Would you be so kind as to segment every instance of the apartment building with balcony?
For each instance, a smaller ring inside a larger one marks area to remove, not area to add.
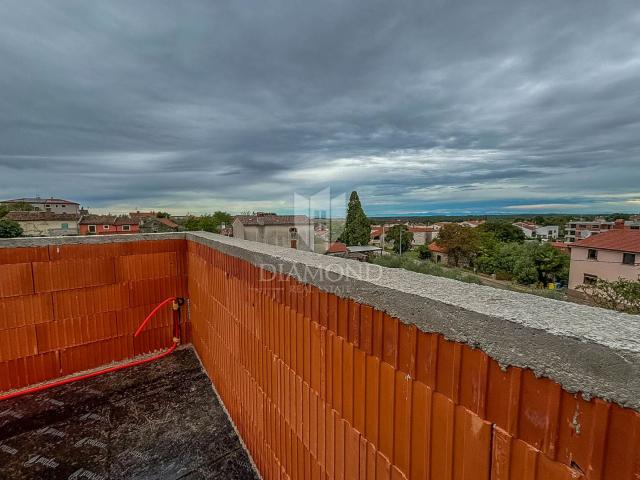
[[[636,480],[640,473],[640,327],[636,317],[622,313],[260,243],[201,232],[0,240],[0,393],[0,409],[0,478],[221,478],[419,480]],[[76,382],[13,398],[25,387],[62,380]],[[137,337],[134,332],[148,313],[167,300],[177,305],[167,304]],[[126,370],[103,372],[124,365]]]
[[[592,221],[571,221],[565,225],[565,242],[574,242],[588,238],[593,235],[594,235],[611,230],[614,226],[614,222],[602,220],[596,220]]]

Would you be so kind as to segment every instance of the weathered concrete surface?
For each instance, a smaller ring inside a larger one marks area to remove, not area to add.
[[[553,379],[570,392],[582,392],[585,397],[596,396],[640,411],[640,317],[555,300],[396,269],[391,269],[363,263],[226,237],[204,232],[22,239],[0,240],[0,247],[33,246],[53,244],[93,243],[184,238],[204,244],[268,270],[281,272],[343,297],[347,297],[387,312],[425,331],[443,334],[446,338],[479,348],[503,365],[530,368],[538,375]]]
[[[555,300],[396,269],[389,268],[200,232],[189,232],[186,239],[210,246],[225,253],[244,259],[269,271],[281,272],[343,297],[348,297],[386,312],[416,326],[423,331],[441,333],[448,339],[465,343],[482,350],[504,366],[515,366],[532,369],[535,374],[553,379],[570,392],[582,392],[584,397],[596,396],[640,411],[640,317]]]
[[[53,245],[92,244],[98,244],[139,241],[156,240],[185,239],[185,233],[181,232],[171,232],[169,233],[153,233],[131,234],[98,235],[76,236],[36,237],[25,237],[4,239],[0,239],[0,248],[33,247]]]

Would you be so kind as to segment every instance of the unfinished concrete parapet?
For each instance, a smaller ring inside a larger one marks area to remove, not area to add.
[[[529,368],[537,375],[551,378],[569,392],[581,392],[585,398],[597,397],[640,410],[640,318],[628,314],[443,278],[396,269],[226,237],[204,232],[187,232],[186,238],[247,261],[266,270],[282,273],[342,297],[347,297],[386,312],[427,332],[440,333],[450,340],[461,342],[482,350],[502,365]]]

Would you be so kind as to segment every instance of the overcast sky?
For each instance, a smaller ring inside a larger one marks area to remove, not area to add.
[[[215,209],[288,211],[294,192],[308,195],[330,186],[334,193],[358,189],[368,214],[599,211],[640,211],[640,4],[638,0],[520,1],[465,0],[201,1],[0,0],[0,197],[62,196],[98,210],[127,211],[132,208],[201,213]]]

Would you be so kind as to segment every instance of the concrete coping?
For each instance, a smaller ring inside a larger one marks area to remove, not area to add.
[[[247,261],[268,271],[290,275],[300,281],[383,311],[423,331],[442,334],[445,338],[480,349],[504,367],[513,366],[530,369],[538,376],[550,378],[572,393],[581,393],[584,398],[598,397],[640,411],[640,317],[599,308],[586,306],[439,277],[398,269],[393,269],[350,260],[226,237],[205,232],[187,232],[164,234],[140,234],[86,237],[26,238],[0,240],[0,248],[57,244],[94,243],[185,238]]]

